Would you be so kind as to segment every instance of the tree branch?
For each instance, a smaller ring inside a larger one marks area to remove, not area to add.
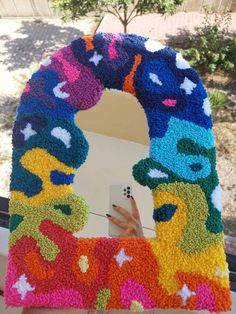
[[[128,21],[129,24],[132,20],[138,16],[145,15],[149,14],[147,13],[143,14],[136,14],[129,20]]]
[[[138,1],[135,6],[134,4],[134,6],[129,15],[127,19],[127,20],[129,24],[129,20],[132,15],[136,9],[138,5]]]
[[[102,10],[103,12],[115,15],[117,17],[115,13],[113,11],[109,10],[109,9],[106,5],[106,10],[104,9]]]
[[[124,20],[124,18],[123,20],[118,10],[114,7],[113,8],[117,14],[120,20],[120,22],[121,20],[123,24]]]

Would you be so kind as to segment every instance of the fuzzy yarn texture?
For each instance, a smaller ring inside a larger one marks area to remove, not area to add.
[[[42,61],[39,69],[28,81],[22,95],[17,111],[12,140],[13,145],[10,210],[10,231],[8,265],[5,287],[5,301],[7,306],[66,308],[71,307],[82,309],[141,311],[155,309],[175,309],[206,310],[210,312],[230,311],[231,303],[228,270],[223,244],[221,191],[216,170],[216,156],[209,99],[198,75],[180,54],[156,41],[135,35],[123,34],[99,33],[93,36],[83,36]],[[154,208],[147,214],[153,217],[156,233],[155,238],[79,238],[74,236],[87,225],[88,206],[83,198],[74,194],[72,186],[76,169],[80,167],[87,157],[89,146],[82,132],[74,123],[75,112],[88,109],[97,104],[105,88],[127,92],[137,97],[147,118],[150,140],[150,155],[133,166],[133,176],[142,185],[152,189]]]

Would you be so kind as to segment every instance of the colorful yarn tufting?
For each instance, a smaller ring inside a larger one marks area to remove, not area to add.
[[[40,68],[29,80],[23,92],[13,130],[13,149],[11,182],[9,255],[5,289],[5,301],[8,306],[93,309],[102,310],[124,309],[138,312],[144,310],[178,308],[215,312],[228,311],[231,305],[228,270],[223,245],[223,228],[221,220],[221,192],[216,169],[216,159],[210,105],[206,92],[198,75],[178,53],[156,41],[135,35],[100,33],[93,36],[84,36],[61,49],[42,62]],[[154,203],[153,216],[157,236],[153,238],[78,238],[78,232],[86,226],[88,217],[88,206],[83,198],[74,194],[72,186],[75,172],[87,158],[88,144],[81,130],[74,123],[73,118],[76,111],[89,109],[97,103],[105,88],[117,89],[135,95],[143,108],[148,121],[150,140],[150,157],[139,161],[133,168],[133,176],[141,185],[149,187],[152,191]]]

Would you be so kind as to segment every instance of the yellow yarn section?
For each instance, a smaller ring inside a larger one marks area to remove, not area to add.
[[[186,224],[187,220],[187,206],[184,201],[184,200],[177,196],[168,192],[163,192],[158,190],[153,191],[154,204],[155,208],[159,208],[165,204],[172,204],[177,206],[177,209],[173,217],[169,221],[165,222],[159,222],[155,224],[156,233],[159,241],[163,240],[168,239],[168,242],[172,242],[176,243],[178,239],[182,236],[184,228]]]
[[[40,205],[58,197],[74,192],[73,191],[72,185],[55,185],[51,182],[50,175],[52,170],[57,170],[66,174],[70,174],[75,173],[76,169],[75,168],[66,166],[65,164],[61,162],[55,157],[48,153],[46,149],[35,148],[26,152],[22,157],[20,161],[24,168],[36,175],[42,180],[42,191],[36,195],[31,197],[27,197],[23,192],[15,191],[11,191],[11,200],[19,200],[28,203],[36,205]]]
[[[88,270],[89,266],[88,259],[86,255],[81,255],[79,259],[79,266],[82,273],[84,273]]]
[[[175,218],[178,216],[186,214],[188,219],[179,217],[181,224],[175,219],[171,219],[170,224],[176,223],[175,227],[179,230],[177,232],[182,234],[179,245],[183,251],[190,254],[194,254],[209,247],[219,243],[223,243],[223,233],[217,234],[212,233],[207,230],[206,225],[208,214],[208,205],[204,193],[198,185],[179,182],[181,183],[164,184],[160,185],[157,189],[153,191],[154,205],[155,203],[156,208],[160,207],[166,203],[170,203],[176,205],[178,209],[177,203],[173,199],[173,195],[184,202],[185,206],[185,209],[179,204],[180,211],[175,214]],[[162,227],[165,226],[166,222],[159,222],[155,225],[158,229],[159,237],[161,237]],[[166,197],[168,191],[172,195],[170,198]],[[176,236],[171,233],[169,236],[173,237],[177,240]],[[183,224],[187,224],[186,225],[183,230]],[[166,232],[164,227],[164,233]]]
[[[199,250],[192,254],[186,253],[181,247],[183,235],[189,224],[188,218],[194,219],[197,227],[195,234],[199,237],[199,232],[203,232],[207,215],[202,217],[198,210],[197,203],[191,204],[193,213],[189,216],[189,203],[188,194],[192,197],[194,192],[198,198],[201,194],[199,191],[199,186],[191,184],[180,183],[176,183],[159,185],[153,192],[153,196],[155,208],[158,208],[165,204],[173,204],[177,206],[176,211],[169,221],[156,223],[156,227],[157,239],[148,239],[159,262],[160,266],[160,273],[158,278],[163,286],[170,294],[175,293],[179,290],[178,283],[175,277],[176,272],[193,272],[207,277],[215,281],[224,287],[228,287],[228,276],[217,276],[217,269],[221,269],[222,272],[227,272],[227,264],[225,258],[224,250],[222,241],[199,251]],[[222,235],[217,236],[222,240]],[[209,236],[205,232],[203,236]],[[199,225],[202,228],[198,229]]]

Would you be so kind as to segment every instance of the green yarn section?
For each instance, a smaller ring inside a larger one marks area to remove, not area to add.
[[[186,212],[187,216],[187,222],[184,229],[183,235],[179,241],[178,246],[185,252],[189,254],[197,253],[210,247],[218,244],[223,242],[223,233],[214,234],[207,230],[206,223],[208,215],[208,208],[205,196],[203,192],[199,186],[194,184],[176,183],[170,184],[163,184],[157,187],[156,191],[168,192],[174,195],[180,197],[184,201],[187,206]],[[214,224],[214,216],[212,216],[213,222]],[[181,220],[179,223],[182,224]]]
[[[16,226],[14,230],[11,233],[9,240],[10,248],[20,239],[24,236],[28,236],[31,237],[37,241],[41,254],[46,261],[50,261],[54,260],[59,252],[58,246],[40,231],[40,225],[43,221],[48,219],[68,231],[74,233],[82,230],[87,223],[88,219],[88,206],[85,200],[81,197],[74,194],[67,194],[67,195],[48,201],[48,203],[41,205],[32,205],[16,200],[11,201],[9,210],[10,210],[11,217],[20,216],[24,218],[22,222]],[[55,207],[62,209],[68,213],[70,208],[71,212],[69,215],[62,212],[62,210],[55,210]]]
[[[70,206],[68,205],[62,205],[58,204],[60,205],[56,205],[55,204],[54,209],[58,209],[61,210],[62,213],[66,215],[71,215],[71,213],[72,211]]]
[[[104,288],[102,289],[101,289],[97,296],[96,304],[95,306],[97,310],[105,310],[110,296],[110,289]]]
[[[212,204],[209,209],[209,215],[206,224],[207,229],[211,232],[215,234],[217,234],[223,231],[223,226],[221,218],[221,214]]]
[[[215,234],[219,233],[223,231],[223,226],[220,213],[213,205],[211,201],[211,196],[212,192],[219,183],[218,176],[216,170],[216,153],[215,148],[208,150],[205,148],[200,146],[192,140],[188,139],[183,139],[178,142],[178,152],[182,153],[194,155],[200,155],[208,157],[211,163],[211,174],[207,177],[203,179],[199,179],[196,183],[201,187],[205,194],[209,209],[209,214],[206,223],[207,230]]]
[[[14,231],[19,225],[23,220],[24,219],[22,215],[14,214],[12,215],[11,216],[9,226],[10,232]]]
[[[216,157],[215,148],[208,150],[198,145],[192,141],[187,139],[183,139],[178,142],[178,148],[179,152],[187,154],[196,155],[200,154],[209,158],[211,165],[211,174],[205,178],[199,179],[194,182],[194,184],[198,185],[204,193],[205,195],[208,207],[208,216],[206,222],[206,226],[207,230],[214,234],[222,233],[223,229],[223,226],[220,213],[214,206],[211,201],[211,195],[216,186],[220,183],[219,182],[216,170]],[[148,186],[152,190],[156,188],[161,184],[168,184],[177,182],[188,183],[190,182],[183,178],[178,177],[178,176],[168,169],[164,167],[158,162],[155,161],[150,158],[146,158],[141,160],[133,166],[133,176],[137,182],[144,186]],[[150,170],[155,169],[161,172],[166,176],[157,178],[150,176]],[[196,164],[195,167],[199,167]]]
[[[133,166],[133,173],[132,171],[133,176],[137,182],[144,186],[148,186],[151,190],[157,187],[157,185],[164,183],[168,183],[177,181],[177,176],[169,170],[168,170],[160,164],[161,163],[155,161],[150,158],[141,159],[138,163]],[[149,176],[149,173],[151,169],[157,169],[162,172],[168,175],[168,178],[154,178]]]
[[[144,310],[143,306],[142,306],[141,302],[137,301],[138,300],[133,300],[131,303],[130,307],[130,311],[137,312],[143,312]]]

